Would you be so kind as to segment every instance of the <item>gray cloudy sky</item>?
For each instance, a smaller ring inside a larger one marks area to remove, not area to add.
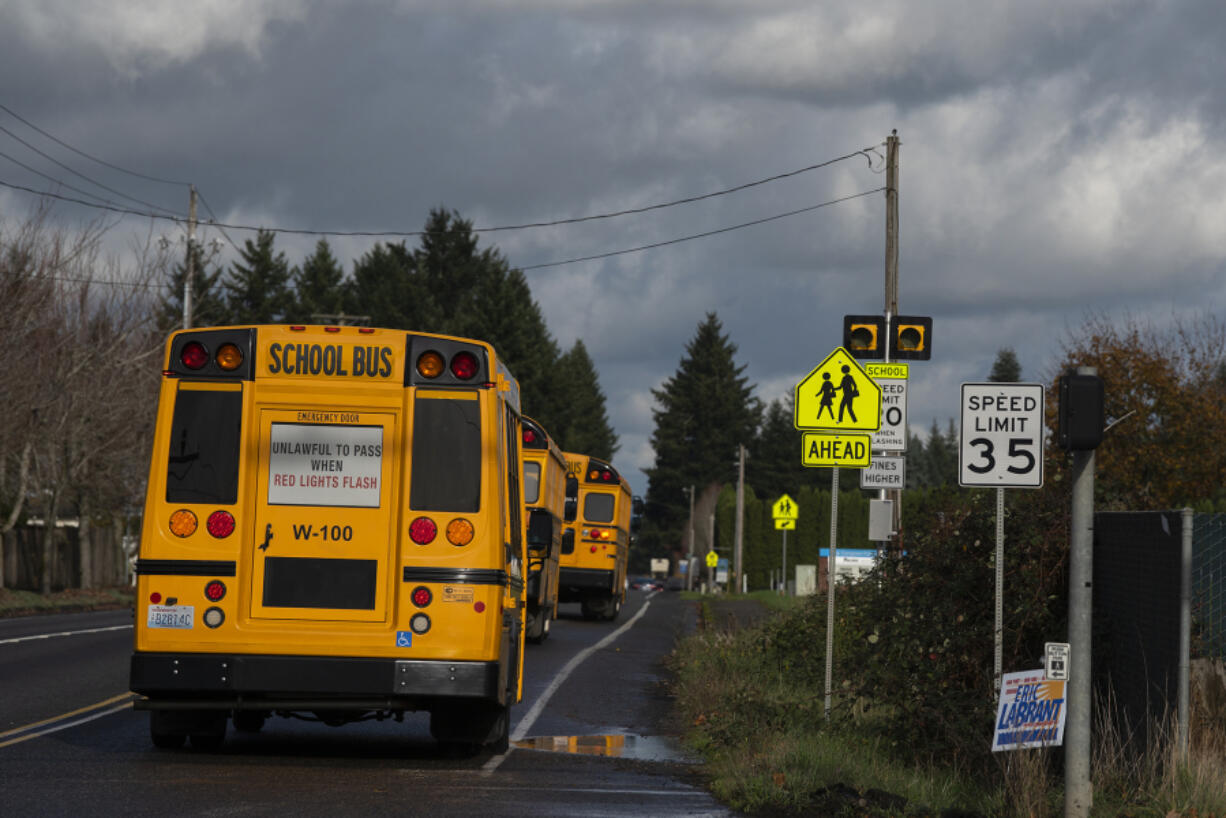
[[[675,201],[811,166],[900,136],[900,311],[934,317],[934,359],[912,366],[909,424],[920,433],[958,414],[959,382],[984,379],[1000,346],[1013,346],[1028,380],[1051,376],[1060,340],[1092,310],[1162,322],[1226,304],[1226,159],[1222,85],[1226,14],[1219,0],[882,0],[866,3],[783,0],[407,0],[357,3],[298,0],[0,0],[0,104],[81,151],[150,176],[193,182],[222,223],[335,231],[418,230],[433,206],[453,207],[480,227],[560,219]],[[783,396],[841,340],[842,315],[883,311],[884,193],[661,249],[525,272],[552,332],[564,349],[581,336],[596,362],[622,448],[615,459],[641,494],[651,462],[652,389],[676,371],[683,349],[707,311],[717,311],[763,401]],[[609,220],[483,236],[520,268],[655,243],[769,217],[882,187],[881,163],[860,158],[700,202]],[[0,110],[0,125],[79,172],[130,196],[185,213],[187,190],[126,176],[70,153]],[[116,199],[36,154],[0,131],[0,152],[74,186]],[[27,214],[34,197],[0,186],[0,216],[9,222]],[[0,182],[46,189],[50,183],[0,156]],[[374,240],[338,237],[330,241],[348,267]],[[310,251],[314,238],[284,235],[277,243],[296,264]],[[148,220],[129,216],[115,230],[137,235]],[[89,211],[63,204],[58,216],[79,222]],[[172,237],[182,230],[164,222],[155,229]]]

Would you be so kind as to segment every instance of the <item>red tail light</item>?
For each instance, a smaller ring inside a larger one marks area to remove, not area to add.
[[[233,517],[230,513],[223,510],[219,510],[212,513],[208,518],[206,522],[206,528],[213,537],[221,539],[227,537],[232,534],[235,528],[235,521]]]
[[[523,434],[523,441],[526,445],[535,442],[536,438],[536,434],[534,430],[530,429],[524,429]]]
[[[453,357],[450,367],[453,375],[459,379],[466,380],[473,378],[477,374],[478,368],[477,357],[470,352],[465,351],[457,354]]]
[[[416,607],[423,608],[431,604],[432,600],[432,594],[429,589],[423,586],[419,586],[411,592],[411,601]]]
[[[205,587],[204,593],[206,598],[210,601],[215,602],[220,601],[226,595],[226,586],[219,580],[211,580]]]
[[[426,545],[433,541],[437,534],[437,525],[430,519],[426,517],[417,517],[410,525],[409,533],[413,542],[419,545]]]
[[[193,341],[184,345],[181,350],[180,357],[182,364],[186,367],[193,370],[199,370],[207,364],[209,357],[208,352],[200,342]]]

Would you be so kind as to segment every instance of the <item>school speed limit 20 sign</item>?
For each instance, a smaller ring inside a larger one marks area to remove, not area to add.
[[[1043,435],[1044,385],[1032,383],[962,383],[961,388],[961,421],[959,455],[959,485],[972,487],[1039,488],[1043,486]]]

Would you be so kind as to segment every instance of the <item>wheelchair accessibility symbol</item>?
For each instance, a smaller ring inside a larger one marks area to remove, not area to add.
[[[408,631],[398,631],[397,633],[396,646],[403,648],[411,647],[412,643],[412,633]]]

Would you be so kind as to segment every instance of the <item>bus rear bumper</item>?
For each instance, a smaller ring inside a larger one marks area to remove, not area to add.
[[[131,656],[130,688],[148,699],[137,702],[137,709],[216,708],[314,709],[322,707],[369,707],[373,709],[419,709],[431,700],[460,698],[500,700],[498,662],[418,660],[339,657],[139,652]]]
[[[571,601],[593,593],[610,594],[613,590],[615,572],[611,570],[574,568],[562,567],[560,571],[559,584],[560,591],[559,596]]]

